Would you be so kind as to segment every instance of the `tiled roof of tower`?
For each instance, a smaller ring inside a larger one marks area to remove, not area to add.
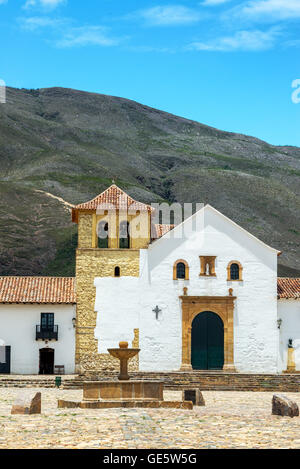
[[[155,237],[156,239],[161,237],[168,232],[174,228],[176,226],[173,224],[157,224],[153,225],[155,226],[156,237]]]
[[[59,303],[64,304],[76,304],[75,278],[71,277],[24,277],[8,276],[6,277],[0,277],[0,303],[51,303],[55,304]]]
[[[147,211],[149,212],[154,210],[151,206],[135,200],[124,192],[124,191],[114,184],[111,185],[111,186],[93,199],[84,203],[79,204],[75,206],[72,210],[72,221],[77,221],[77,210],[95,210],[99,207],[104,210],[112,209],[112,205],[115,209],[124,210],[142,211],[143,212]]]
[[[300,278],[280,278],[280,276],[277,280],[277,285],[278,299],[282,298],[290,299],[288,298],[300,299]]]

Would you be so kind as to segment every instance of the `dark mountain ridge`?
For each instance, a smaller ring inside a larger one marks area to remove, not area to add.
[[[30,90],[7,88],[7,104],[0,105],[0,275],[72,275],[74,271],[76,236],[76,226],[71,223],[68,203],[74,204],[91,199],[111,184],[112,179],[131,196],[144,202],[168,201],[209,203],[266,243],[284,252],[279,258],[279,275],[300,276],[300,148],[289,146],[274,146],[253,137],[223,131],[121,98],[61,88]]]

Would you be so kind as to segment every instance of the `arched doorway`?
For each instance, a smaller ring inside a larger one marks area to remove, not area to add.
[[[224,325],[222,319],[216,314],[210,311],[206,311],[198,314],[194,319],[192,323],[192,329],[191,333],[192,337],[191,344],[191,363],[193,369],[222,369],[224,364]]]
[[[39,374],[53,374],[54,372],[54,349],[50,348],[43,348],[39,350]]]

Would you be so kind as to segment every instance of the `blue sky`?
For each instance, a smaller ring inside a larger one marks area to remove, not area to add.
[[[0,77],[8,86],[30,88],[61,86],[124,97],[225,130],[249,134],[278,145],[300,145],[300,105],[292,102],[292,82],[300,77],[300,0],[202,0],[198,1],[90,0],[0,0],[0,28],[1,48]]]

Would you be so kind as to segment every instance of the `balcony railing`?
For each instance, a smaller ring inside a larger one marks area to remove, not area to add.
[[[51,327],[41,327],[41,325],[36,325],[36,340],[58,340],[58,325],[55,325]]]

